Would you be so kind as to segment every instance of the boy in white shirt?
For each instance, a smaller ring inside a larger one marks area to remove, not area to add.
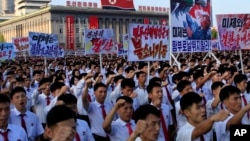
[[[229,113],[223,110],[207,119],[206,120],[206,115],[204,106],[202,102],[202,98],[196,93],[192,92],[186,94],[181,98],[180,102],[181,108],[183,112],[187,119],[187,121],[185,125],[181,127],[177,134],[177,136],[176,141],[209,141],[213,138],[212,137],[211,133],[209,132],[212,128],[214,123],[217,121],[222,121],[228,117]]]
[[[161,123],[161,118],[160,120],[161,115],[160,111],[155,107],[151,105],[148,104],[140,106],[135,112],[135,115],[136,127],[135,131],[131,134],[127,141],[145,141],[143,140],[151,141],[155,141],[157,140],[160,133]]]

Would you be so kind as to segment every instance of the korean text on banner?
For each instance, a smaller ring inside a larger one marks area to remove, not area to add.
[[[50,34],[34,32],[29,32],[29,38],[30,52],[30,56],[41,56],[45,57],[52,58],[64,57],[64,49],[59,47],[58,38],[56,34]]]
[[[210,0],[201,0],[197,1],[191,0],[180,0],[182,1],[171,0],[171,21],[172,43],[172,51],[173,53],[184,52],[207,52],[211,50],[211,28],[210,30],[211,22],[211,13]]]
[[[6,61],[4,60],[14,59],[15,58],[14,47],[12,43],[0,43],[0,61]]]
[[[153,61],[168,60],[170,59],[169,44],[168,38],[169,32],[169,27],[160,25],[137,24],[130,24],[129,27],[129,42],[128,57],[128,61]]]
[[[218,15],[216,16],[217,20],[218,29],[220,40],[221,50],[237,50],[241,48],[242,49],[250,49],[250,28],[249,30],[250,22],[250,14],[228,14],[226,15]]]
[[[122,43],[120,44],[118,44],[118,55],[120,56],[127,55],[128,51],[129,38],[129,34],[123,34],[123,36]]]
[[[85,46],[85,54],[112,54],[117,53],[117,42],[114,41],[114,36],[113,29],[85,29],[85,34],[84,38]]]
[[[12,39],[14,47],[14,51],[16,54],[16,56],[23,56],[25,54],[27,57],[29,54],[29,49],[30,51],[29,44],[29,38],[27,37],[22,37],[18,38],[19,37],[15,38]]]
[[[67,49],[70,50],[74,50],[75,48],[74,43],[75,45],[75,39],[74,32],[75,28],[74,30],[75,26],[74,28],[75,19],[74,16],[67,16],[66,19],[66,33],[67,45]]]

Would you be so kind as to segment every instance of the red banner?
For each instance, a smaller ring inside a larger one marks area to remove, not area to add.
[[[98,17],[96,16],[90,16],[89,19],[89,28],[92,29],[98,29]]]
[[[134,5],[134,4],[133,0],[101,0],[101,2],[103,9],[107,9],[122,10],[135,10]]]
[[[149,18],[144,18],[144,24],[150,24],[150,22]]]
[[[66,19],[66,31],[67,45],[67,49],[72,50],[76,49],[74,47],[74,41],[75,43],[74,38],[74,16],[67,16]]]

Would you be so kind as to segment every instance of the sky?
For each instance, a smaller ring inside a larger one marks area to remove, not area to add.
[[[213,0],[212,3],[213,21],[214,26],[216,26],[216,22],[215,15],[218,14],[237,14],[246,13],[250,13],[249,7],[250,3],[250,0]],[[147,5],[154,6],[169,7],[170,3],[169,0],[134,0],[134,2],[135,8],[136,6],[144,4],[146,7]],[[64,5],[66,4],[66,0],[52,0],[51,4],[56,5]],[[73,0],[76,1],[80,1],[85,2],[83,1],[92,2],[97,2],[99,7],[101,6],[100,1],[101,0]]]

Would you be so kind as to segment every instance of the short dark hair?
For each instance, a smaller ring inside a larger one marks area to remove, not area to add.
[[[50,89],[51,92],[53,92],[57,90],[57,89],[61,89],[64,85],[65,87],[65,84],[61,82],[53,82],[55,83],[51,84]]]
[[[25,81],[23,77],[17,77],[16,80],[18,82],[24,82]]]
[[[161,82],[158,84],[161,84],[162,80],[158,77],[154,77],[149,80],[149,85],[152,83],[156,83]]]
[[[62,80],[63,82],[64,80],[62,76],[58,76],[55,78],[55,82],[58,82]]]
[[[57,100],[59,101],[59,100],[63,101],[65,105],[72,104],[77,104],[77,98],[72,94],[63,94],[59,96]]]
[[[44,78],[39,82],[39,86],[43,85],[44,84],[49,82],[50,84],[51,80],[48,78]]]
[[[182,80],[184,76],[185,77],[190,77],[189,73],[181,71],[178,73],[179,80]]]
[[[10,98],[6,95],[4,94],[0,94],[0,103],[10,103]]]
[[[180,105],[182,110],[188,109],[189,108],[195,103],[197,104],[201,102],[202,100],[202,99],[197,93],[193,92],[189,92],[183,96],[182,97],[180,101]]]
[[[243,80],[247,80],[247,76],[243,74],[239,74],[235,76],[234,79],[234,83],[237,84],[243,81]]]
[[[172,78],[172,82],[175,83],[175,81],[180,81],[181,79],[180,80],[180,76],[177,72],[177,74],[174,74]]]
[[[220,87],[223,87],[224,85],[224,83],[220,81],[216,81],[218,82],[214,82],[211,86],[211,89],[214,90]]]
[[[138,69],[140,69],[138,70],[142,69],[146,66],[148,66],[148,64],[144,62],[141,62],[139,65]]]
[[[125,71],[127,73],[131,72],[129,71],[134,71],[136,70],[132,67],[130,66],[126,68]]]
[[[124,76],[120,75],[114,77],[114,82],[117,83],[121,78],[122,80],[125,79]]]
[[[152,92],[153,88],[158,87],[162,88],[161,87],[161,84],[157,83],[151,83],[151,84],[147,86],[147,92],[150,93]]]
[[[41,71],[37,71],[39,70],[35,71],[34,71],[32,75],[33,76],[35,76],[37,74],[41,74]]]
[[[94,86],[94,91],[96,91],[99,87],[103,87],[107,88],[107,86],[103,83],[96,83]]]
[[[128,103],[133,104],[133,99],[127,96],[121,96],[117,98],[116,102],[121,99],[125,100],[127,104]]]
[[[16,87],[11,91],[10,96],[11,100],[15,94],[19,92],[24,92],[26,95],[26,92],[24,88],[22,87]]]
[[[145,104],[147,105],[143,105],[138,108],[135,112],[134,117],[135,122],[137,122],[139,120],[144,120],[148,117],[147,116],[151,114],[156,116],[160,118],[160,114],[161,114],[159,110],[155,107],[149,104]]]
[[[197,70],[193,75],[193,79],[196,80],[201,77],[204,77],[204,75],[202,71],[201,70]]]
[[[47,122],[47,126],[50,127],[54,126],[58,123],[69,119],[74,119],[76,122],[76,115],[74,111],[64,105],[60,105],[53,107],[48,113],[46,118]]]
[[[191,85],[191,82],[186,80],[181,80],[177,85],[177,89],[179,92],[183,91],[183,90],[186,86]]]
[[[231,85],[229,86],[225,86],[225,87],[221,89],[219,96],[220,97],[220,101],[222,101],[222,103],[225,99],[229,98],[230,95],[238,94],[239,96],[241,92],[240,91],[237,87]]]
[[[135,87],[135,83],[133,79],[130,79],[127,78],[123,79],[121,83],[121,87],[122,89],[126,87],[127,86],[133,88]]]
[[[141,74],[147,74],[143,71],[140,71],[136,73],[136,78],[139,78]]]

